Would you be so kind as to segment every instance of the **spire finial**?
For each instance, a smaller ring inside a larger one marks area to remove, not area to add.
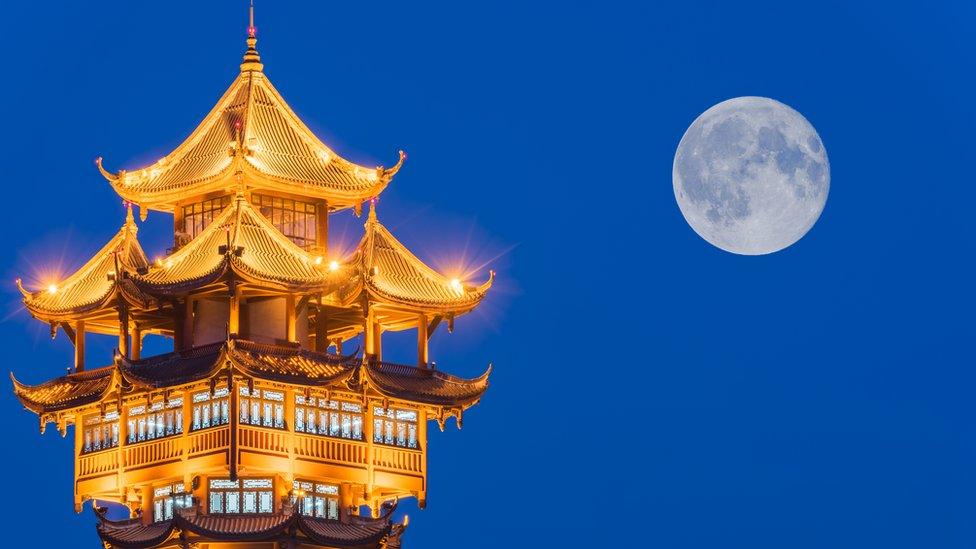
[[[376,222],[377,220],[376,209],[376,205],[379,197],[374,197],[369,200],[369,204],[368,221]]]
[[[247,40],[246,38],[247,47],[241,67],[242,72],[251,71],[261,72],[264,66],[261,64],[260,57],[256,49],[256,27],[254,23],[254,5],[253,0],[251,0],[249,10],[249,25],[247,31]]]

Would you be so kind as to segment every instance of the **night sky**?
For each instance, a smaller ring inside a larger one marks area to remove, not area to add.
[[[499,277],[483,308],[436,335],[430,353],[440,369],[470,378],[494,363],[493,383],[481,404],[465,413],[464,428],[430,434],[428,509],[405,500],[399,510],[410,515],[407,547],[606,546],[616,542],[663,548],[973,547],[976,543],[976,432],[974,424],[974,191],[976,9],[972,3],[732,2],[533,2],[259,2],[257,6],[258,47],[268,76],[303,120],[340,154],[365,165],[392,164],[400,147],[410,158],[379,202],[379,218],[424,259],[445,271],[463,265],[478,282],[494,267]],[[104,244],[124,221],[120,201],[92,163],[101,154],[110,170],[139,167],[169,152],[196,126],[236,76],[245,45],[245,1],[169,2],[1,2],[0,175],[6,201],[0,237],[5,308],[0,338],[8,369],[30,384],[63,374],[72,357],[70,343],[21,310],[15,277],[37,285],[58,270],[67,275]],[[674,200],[671,177],[674,150],[687,126],[712,104],[741,95],[770,96],[800,111],[818,131],[830,157],[832,182],[825,212],[807,236],[783,252],[757,257],[734,256],[705,243],[687,226]],[[53,427],[39,437],[36,416],[23,410],[8,387],[3,391],[5,496],[0,501],[9,545],[98,547],[91,508],[72,513],[72,438],[61,439]],[[151,258],[170,245],[172,216],[153,212],[138,234]],[[332,245],[352,247],[364,221],[346,212],[333,223]],[[412,332],[385,339],[385,358],[411,363],[416,349]],[[105,336],[88,338],[88,364],[108,364],[115,341]],[[165,340],[147,344],[161,353]]]

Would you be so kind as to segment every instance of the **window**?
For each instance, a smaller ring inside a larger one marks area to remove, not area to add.
[[[169,485],[155,488],[153,496],[153,518],[154,522],[159,522],[172,519],[175,508],[186,508],[192,506],[192,496],[186,488],[185,483],[176,483]]]
[[[220,212],[230,204],[231,196],[224,196],[181,207],[183,215],[183,232],[191,239],[201,233]]]
[[[328,400],[321,398],[306,398],[302,395],[296,395],[295,424],[295,431],[355,440],[363,440],[363,422],[362,405],[344,401]]]
[[[246,478],[233,481],[226,479],[209,479],[209,513],[240,513],[273,513],[273,481],[269,478]]]
[[[417,422],[418,418],[417,411],[405,409],[374,407],[374,432],[373,439],[375,443],[398,446],[408,448],[417,448]]]
[[[208,428],[214,426],[225,425],[229,423],[229,390],[224,388],[214,390],[213,396],[210,392],[203,392],[195,393],[192,398],[193,402],[191,431]]]
[[[326,518],[335,520],[339,520],[339,486],[332,484],[315,483],[308,481],[295,480],[293,486],[292,503],[297,503],[299,512],[304,515]]]
[[[183,425],[182,398],[170,399],[167,403],[158,402],[148,406],[137,406],[129,409],[127,423],[127,443],[136,443],[182,433]]]
[[[117,447],[119,442],[119,412],[113,411],[102,416],[98,415],[85,418],[83,424],[83,432],[84,440],[82,449],[82,453],[94,452],[105,449]]]
[[[252,202],[267,219],[283,234],[300,247],[307,250],[315,247],[317,243],[316,239],[317,221],[315,204],[252,193]]]
[[[240,423],[281,429],[285,429],[284,414],[284,392],[256,389],[252,392],[246,387],[240,387]]]

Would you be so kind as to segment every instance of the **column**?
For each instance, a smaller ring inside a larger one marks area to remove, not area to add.
[[[422,368],[426,368],[429,361],[428,351],[427,319],[425,313],[418,314],[417,344],[418,346],[418,359],[417,357],[418,366]]]
[[[235,335],[239,333],[240,323],[240,293],[236,283],[232,283],[230,293],[229,317],[228,326],[228,334]]]
[[[296,327],[296,320],[297,316],[296,307],[296,300],[294,294],[289,293],[285,298],[286,314],[286,339],[290,342],[297,342]]]
[[[318,299],[318,305],[316,314],[315,333],[315,350],[319,352],[326,352],[328,348],[328,322],[327,313],[322,303],[322,294],[319,294]]]
[[[139,360],[141,356],[142,330],[137,323],[133,323],[130,357],[133,360]]]
[[[327,259],[328,257],[328,206],[326,202],[321,202],[316,205],[316,246],[320,249],[323,256]]]
[[[235,380],[230,384],[229,397],[229,476],[232,481],[238,478],[237,472],[238,464],[238,429],[240,421],[239,394],[239,383]]]
[[[382,360],[382,331],[383,333],[382,325],[378,321],[374,321],[374,328],[375,332],[374,339],[374,349],[377,360]]]
[[[142,519],[143,524],[146,525],[153,523],[153,491],[151,485],[143,485],[140,490],[141,497]]]
[[[185,306],[182,312],[183,316],[183,329],[182,348],[185,349],[193,348],[194,318],[194,300],[188,296],[185,302]]]
[[[80,320],[76,322],[75,331],[75,342],[74,363],[76,372],[83,372],[85,367],[84,361],[85,357],[85,320]]]
[[[79,514],[82,510],[84,501],[82,500],[77,492],[77,482],[81,472],[80,467],[80,462],[82,453],[84,434],[84,419],[80,414],[76,414],[74,422],[74,477],[75,481],[74,500],[75,512]]]
[[[365,312],[365,317],[363,334],[364,344],[364,351],[367,356],[370,357],[374,356],[376,352],[375,347],[375,332],[374,323],[375,325],[374,313],[371,307],[369,307],[367,302],[367,309]]]

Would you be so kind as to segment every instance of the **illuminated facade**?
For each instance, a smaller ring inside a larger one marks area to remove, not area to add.
[[[463,411],[477,403],[487,388],[490,369],[476,379],[459,378],[436,369],[428,358],[428,342],[440,325],[453,329],[454,319],[478,307],[493,280],[474,286],[434,271],[404,247],[378,219],[374,202],[403,164],[404,153],[392,168],[357,166],[324,145],[294,114],[266,77],[256,47],[253,14],[239,76],[195,131],[170,154],[143,169],[110,173],[98,159],[98,168],[129,206],[122,229],[93,257],[72,275],[35,291],[19,286],[30,315],[65,333],[75,345],[74,368],[69,374],[32,387],[13,379],[16,397],[40,418],[41,430],[53,422],[64,436],[74,425],[74,504],[77,512],[90,499],[99,518],[97,530],[106,547],[398,547],[406,524],[390,519],[397,498],[416,497],[422,508],[427,498],[427,427],[432,420],[442,429],[452,415],[460,428]],[[169,254],[150,263],[138,241],[133,205],[144,219],[150,209],[174,214],[174,242]],[[363,236],[354,254],[341,258],[327,249],[329,214],[350,208],[360,215],[365,202],[369,207]],[[417,361],[409,366],[383,360],[383,332],[417,330]],[[117,356],[109,366],[87,368],[84,342],[89,333],[117,336]],[[142,357],[142,340],[149,333],[173,338],[173,353]],[[110,520],[96,501],[124,504],[130,511],[130,520]],[[343,342],[361,335],[363,352],[343,353]]]

